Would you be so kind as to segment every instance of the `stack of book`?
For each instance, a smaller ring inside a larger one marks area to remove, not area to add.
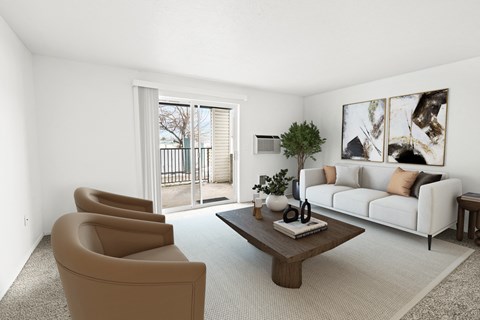
[[[463,194],[461,197],[462,200],[466,200],[471,201],[480,202],[480,193],[475,193],[470,192]]]
[[[286,223],[282,220],[274,221],[273,225],[275,230],[276,230],[294,239],[296,239],[325,230],[328,228],[327,222],[317,219],[312,217],[309,222],[305,223],[301,223],[300,219],[294,222]]]

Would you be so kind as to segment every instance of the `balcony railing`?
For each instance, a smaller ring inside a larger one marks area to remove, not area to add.
[[[193,177],[191,170],[191,148],[160,148],[162,184],[170,184],[191,182],[194,177],[195,182],[199,182],[200,176],[200,171],[202,174],[202,181],[208,182],[210,179],[210,152],[212,148],[194,148],[195,166],[195,171]]]

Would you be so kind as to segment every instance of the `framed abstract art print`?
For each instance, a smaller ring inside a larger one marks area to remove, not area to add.
[[[444,166],[446,132],[448,89],[418,93],[394,97],[390,98],[389,109],[388,162],[420,164],[439,166]]]
[[[385,118],[385,113],[386,99],[379,99],[343,105],[342,143],[342,151],[341,158],[346,159],[368,161],[379,162],[383,162],[384,156]]]

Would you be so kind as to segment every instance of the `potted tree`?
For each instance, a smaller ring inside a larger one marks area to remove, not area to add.
[[[281,134],[281,146],[284,150],[283,154],[288,158],[293,157],[297,159],[297,178],[292,181],[292,192],[295,199],[299,201],[299,187],[300,171],[304,168],[305,162],[308,158],[315,160],[314,154],[322,151],[321,145],[326,142],[326,138],[322,138],[316,125],[312,122],[308,123],[305,121],[299,124],[295,122],[291,125],[287,132]]]
[[[266,184],[262,185],[258,184],[254,185],[252,189],[259,192],[263,192],[268,195],[266,199],[266,203],[267,207],[273,211],[280,211],[286,208],[288,203],[288,199],[284,194],[288,186],[288,184],[294,177],[287,177],[288,169],[282,169],[272,177],[266,176],[265,180]]]

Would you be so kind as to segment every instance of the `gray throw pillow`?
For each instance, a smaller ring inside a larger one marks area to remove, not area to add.
[[[359,182],[359,171],[360,167],[356,166],[335,166],[336,170],[336,180],[335,185],[346,186],[354,188],[356,188],[360,187]]]
[[[435,182],[440,181],[442,177],[442,174],[429,174],[422,171],[423,172],[420,172],[411,188],[411,192],[410,195],[417,198],[419,197],[420,187],[423,185]]]

